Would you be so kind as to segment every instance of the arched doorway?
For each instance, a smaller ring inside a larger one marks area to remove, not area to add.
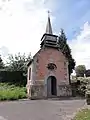
[[[49,76],[47,80],[47,96],[50,97],[58,95],[57,94],[57,81],[55,77],[53,76]]]

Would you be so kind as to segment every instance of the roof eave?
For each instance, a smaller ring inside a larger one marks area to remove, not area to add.
[[[32,59],[28,62],[27,66],[29,67],[33,61],[33,59]]]

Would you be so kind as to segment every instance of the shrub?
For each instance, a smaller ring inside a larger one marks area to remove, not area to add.
[[[72,80],[73,82],[71,83],[76,84],[76,88],[75,88],[77,95],[85,97],[85,93],[87,88],[87,86],[90,82],[90,77],[86,78],[88,77],[82,78],[84,77],[77,77],[77,79],[76,80]]]
[[[16,100],[24,98],[26,98],[26,88],[24,87],[16,87],[13,85],[3,84],[3,89],[0,90],[0,100]],[[1,88],[1,83],[0,86]]]
[[[85,95],[87,104],[90,105],[90,85],[88,85],[86,90],[86,94]]]
[[[80,85],[78,88],[78,92],[81,96],[85,96],[86,89],[86,85],[84,84]]]
[[[86,77],[90,77],[90,69],[89,69],[88,70],[87,69],[85,73]]]

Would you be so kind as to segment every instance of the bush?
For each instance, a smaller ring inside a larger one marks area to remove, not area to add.
[[[84,96],[85,96],[86,89],[86,85],[85,84],[82,84],[78,87],[78,91],[79,95]]]
[[[25,86],[27,82],[27,80],[26,76],[23,75],[24,71],[12,71],[0,70],[0,82],[7,83],[7,82],[13,84],[19,85],[22,86],[20,85]]]
[[[24,87],[16,87],[13,85],[4,84],[0,84],[0,89],[1,87],[0,94],[0,100],[16,100],[24,98],[26,98],[26,88]],[[1,86],[1,85],[3,85],[3,90]]]
[[[88,85],[86,90],[86,94],[85,95],[87,104],[90,105],[90,85]]]
[[[77,77],[76,79],[72,79],[72,82],[75,82],[79,80],[81,83],[85,83],[86,84],[90,82],[90,77]]]
[[[88,70],[87,69],[85,73],[86,77],[90,77],[90,69],[89,69]]]
[[[71,85],[74,86],[72,85],[76,86],[74,88],[74,92],[75,96],[78,96],[85,97],[86,87],[89,82],[89,80],[85,78],[84,79],[81,77],[80,77],[75,80],[77,81],[74,80]]]

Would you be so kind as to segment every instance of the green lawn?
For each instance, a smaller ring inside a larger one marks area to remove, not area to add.
[[[90,120],[90,110],[88,109],[84,109],[78,112],[73,120]]]

